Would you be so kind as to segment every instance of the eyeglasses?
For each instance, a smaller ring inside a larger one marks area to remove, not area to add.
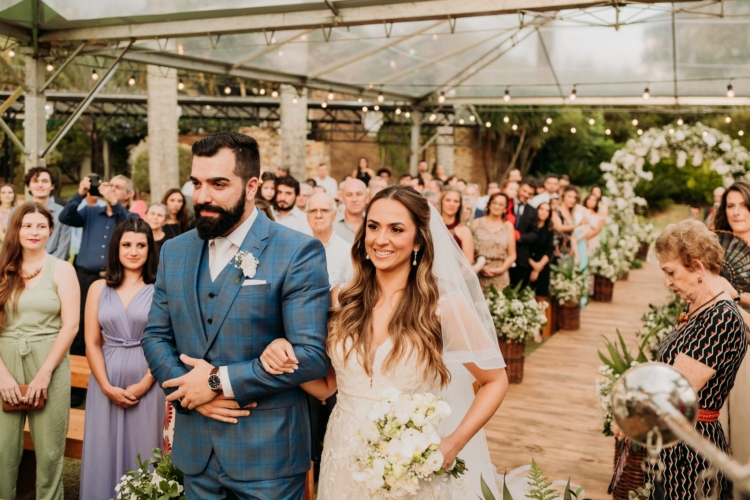
[[[331,209],[309,209],[308,211],[307,209],[307,214],[320,215],[326,215],[333,212],[333,210]]]

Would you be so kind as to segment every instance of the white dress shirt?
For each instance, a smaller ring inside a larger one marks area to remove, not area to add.
[[[348,283],[353,278],[353,268],[351,258],[351,249],[352,245],[333,232],[328,242],[324,245],[326,256],[327,268],[329,279],[329,283],[331,288],[341,284]]]
[[[319,177],[314,178],[317,185],[322,187],[325,189],[326,193],[334,197],[339,193],[338,184],[336,180],[330,176],[326,176],[323,180]]]
[[[235,257],[257,217],[258,210],[254,209],[248,218],[230,234],[226,237],[219,237],[215,239],[209,240],[209,267],[212,283],[223,270]],[[219,371],[224,396],[228,398],[234,398],[233,390],[229,379],[227,366],[220,366]]]
[[[276,222],[289,228],[300,232],[307,235],[312,236],[312,231],[307,220],[307,215],[295,205],[283,218],[278,212],[275,212]]]

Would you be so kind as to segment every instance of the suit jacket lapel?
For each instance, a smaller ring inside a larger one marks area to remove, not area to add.
[[[230,309],[233,304],[245,278],[239,269],[233,269],[225,274],[215,312],[213,316],[215,326],[207,339],[204,357],[213,343]],[[252,253],[254,257],[260,261],[262,253],[266,246],[266,239],[268,238],[270,227],[270,220],[261,212],[259,212],[256,219],[253,223],[238,252],[246,251]],[[234,265],[234,258],[229,265]],[[263,268],[262,263],[258,268]]]
[[[198,328],[200,335],[200,341],[203,342],[207,339],[205,328],[202,319],[198,299],[198,281],[200,277],[201,260],[206,242],[198,237],[195,232],[194,239],[188,246],[187,253],[185,257],[184,288],[187,301],[188,310],[191,316],[192,324]]]

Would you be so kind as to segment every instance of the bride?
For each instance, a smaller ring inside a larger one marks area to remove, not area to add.
[[[415,498],[462,499],[481,494],[480,474],[498,499],[494,474],[482,428],[497,410],[505,395],[508,383],[493,324],[475,274],[443,223],[439,213],[412,188],[395,186],[379,192],[367,206],[365,222],[358,232],[352,250],[354,279],[342,288],[331,311],[327,349],[333,364],[326,377],[302,385],[303,390],[324,401],[338,390],[338,400],[330,419],[325,438],[318,492],[318,500],[365,499],[371,497],[364,483],[355,482],[348,467],[350,443],[357,430],[385,389],[395,388],[407,394],[429,392],[442,395],[452,408],[453,414],[444,425],[440,448],[447,471],[458,456],[465,460],[468,472],[459,479],[423,482]],[[276,339],[260,357],[265,370],[276,375],[294,371],[298,364],[291,345],[284,339]],[[471,386],[475,379],[480,388],[475,396]]]

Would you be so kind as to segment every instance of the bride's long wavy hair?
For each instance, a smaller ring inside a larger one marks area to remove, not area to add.
[[[416,266],[412,266],[405,288],[388,324],[388,331],[393,347],[384,363],[384,368],[388,369],[400,360],[411,348],[417,355],[421,365],[430,367],[434,370],[424,370],[424,380],[433,373],[442,387],[450,381],[450,374],[443,360],[443,341],[440,319],[437,313],[439,296],[438,284],[432,269],[434,258],[434,251],[431,233],[429,227],[431,211],[427,200],[410,187],[393,186],[377,193],[367,206],[366,214],[374,204],[381,200],[393,200],[399,202],[408,210],[417,229],[415,243],[420,245]],[[352,281],[341,290],[338,297],[340,305],[332,307],[329,325],[328,351],[330,355],[336,346],[343,346],[345,361],[353,351],[368,375],[372,376],[372,355],[370,347],[373,334],[372,312],[380,297],[382,292],[376,277],[376,268],[366,257],[365,239],[367,223],[366,219],[357,232],[351,253],[354,272]]]

